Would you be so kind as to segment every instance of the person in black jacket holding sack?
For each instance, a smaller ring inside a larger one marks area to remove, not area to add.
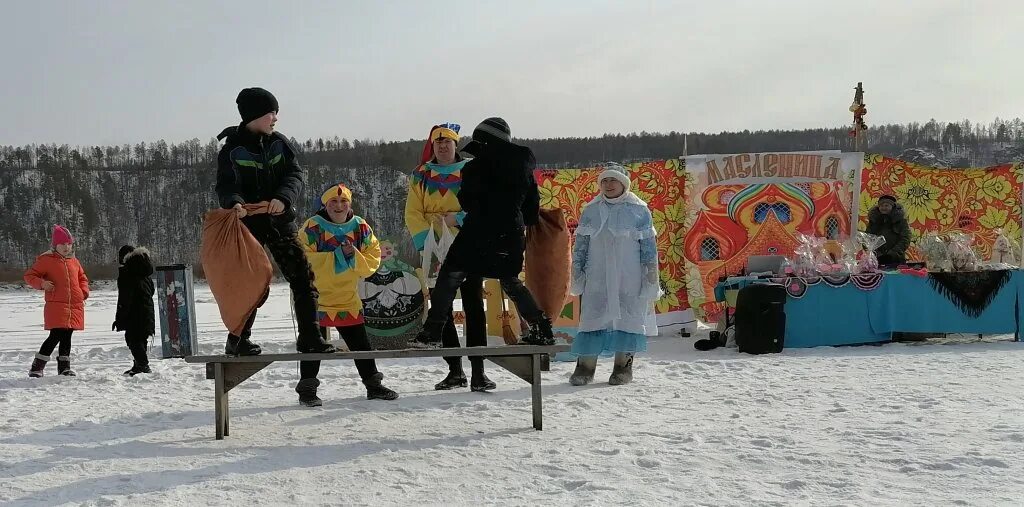
[[[530,331],[523,336],[522,343],[537,345],[554,345],[551,322],[518,277],[523,268],[525,244],[525,226],[537,224],[539,217],[539,194],[533,172],[537,163],[531,149],[512,143],[509,126],[502,118],[488,118],[476,127],[472,135],[472,141],[462,150],[474,156],[462,169],[463,182],[457,197],[462,208],[468,214],[441,267],[435,287],[431,292],[431,304],[423,331],[416,338],[417,343],[438,344],[457,290],[468,275],[499,279],[504,291],[513,300],[525,321],[530,324]],[[488,391],[496,387],[484,374],[481,360],[473,363],[471,386],[472,391]]]
[[[294,302],[298,331],[297,351],[305,353],[331,353],[336,349],[321,337],[317,319],[317,293],[314,286],[312,269],[297,239],[296,213],[293,206],[302,197],[304,177],[293,149],[284,135],[275,131],[279,108],[278,101],[269,91],[258,87],[242,89],[236,100],[242,121],[239,125],[225,128],[217,138],[226,140],[219,154],[216,189],[221,207],[234,210],[256,240],[267,247],[290,286]],[[239,336],[229,334],[225,348],[227,355],[259,355],[261,348],[250,341],[251,329],[257,313],[254,309]],[[269,213],[249,216],[242,204],[269,201]]]
[[[140,373],[151,373],[147,352],[149,338],[155,334],[155,313],[153,299],[155,290],[152,276],[155,270],[149,252],[146,248],[125,245],[120,248],[118,255],[119,268],[117,281],[118,295],[115,321],[112,326],[112,331],[125,331],[125,341],[133,357],[133,366],[123,374],[130,377]]]

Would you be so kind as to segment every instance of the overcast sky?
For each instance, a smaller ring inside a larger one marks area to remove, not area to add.
[[[50,143],[101,144],[210,138],[238,118],[234,100],[240,88],[259,85],[272,91],[281,103],[279,130],[300,139],[331,136],[394,140],[425,137],[430,125],[448,120],[462,124],[466,135],[486,116],[504,116],[516,137],[584,136],[637,131],[683,132],[836,126],[850,122],[848,108],[856,81],[864,81],[869,124],[935,119],[984,121],[1024,115],[1024,1],[849,1],[801,0],[727,1],[585,0],[357,1],[65,0],[3,0],[1,10],[0,144]]]

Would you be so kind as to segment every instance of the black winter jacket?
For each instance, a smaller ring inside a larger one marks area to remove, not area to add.
[[[276,132],[269,136],[253,133],[243,126],[225,128],[217,139],[227,139],[219,154],[216,189],[220,206],[226,209],[231,208],[236,204],[256,203],[276,198],[286,205],[284,214],[274,218],[280,221],[294,222],[296,217],[294,206],[303,195],[304,175],[297,162],[295,153],[288,140],[283,134]]]
[[[538,224],[539,194],[533,172],[536,166],[535,156],[529,148],[509,143],[490,143],[483,147],[479,156],[467,162],[462,171],[463,181],[457,197],[462,208],[467,214],[462,226],[452,245],[446,264],[451,260],[451,267],[489,278],[516,277],[522,270],[525,245],[525,226]]]
[[[886,255],[898,262],[906,262],[906,252],[911,242],[911,232],[904,209],[901,205],[896,204],[890,213],[886,214],[881,213],[876,205],[869,210],[868,219],[867,233],[885,237],[885,243],[875,252],[879,257]]]
[[[143,247],[136,247],[133,251],[127,254],[124,259],[124,264],[120,266],[117,280],[118,294],[116,314],[114,327],[118,331],[123,331],[150,336],[155,334],[155,313],[153,297],[155,292],[152,276],[155,270],[148,250]]]

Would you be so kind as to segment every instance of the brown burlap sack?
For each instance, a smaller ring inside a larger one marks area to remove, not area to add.
[[[229,331],[236,336],[241,333],[250,314],[266,300],[272,275],[272,265],[263,247],[253,236],[237,216],[236,211],[229,209],[216,209],[208,212],[204,218],[201,252],[201,261],[205,276],[219,308],[222,320]],[[267,213],[267,203],[243,205],[250,214]]]
[[[555,320],[562,311],[569,292],[571,272],[571,255],[568,230],[562,209],[540,210],[538,225],[527,227],[527,243],[525,255],[526,275],[526,285],[536,300],[539,306],[550,319]]]

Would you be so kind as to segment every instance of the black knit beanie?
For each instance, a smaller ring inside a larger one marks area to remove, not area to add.
[[[475,128],[472,134],[472,141],[462,150],[473,155],[479,155],[482,147],[490,143],[511,143],[511,135],[510,128],[505,120],[499,117],[492,117],[486,119]]]
[[[130,245],[123,245],[118,252],[118,263],[123,264],[126,256],[134,250],[134,247]]]
[[[480,139],[484,141],[495,139],[506,142],[511,142],[511,131],[506,121],[499,117],[492,117],[486,119],[475,128],[472,135],[474,139]]]
[[[279,111],[279,105],[275,96],[267,90],[257,87],[243,89],[238,95],[236,103],[244,125],[271,112]]]

